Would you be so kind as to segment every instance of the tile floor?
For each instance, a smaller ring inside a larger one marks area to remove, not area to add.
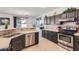
[[[22,51],[68,51],[66,50],[63,48],[62,48],[56,44],[44,38],[43,38],[38,42],[40,43],[34,46],[23,49]]]

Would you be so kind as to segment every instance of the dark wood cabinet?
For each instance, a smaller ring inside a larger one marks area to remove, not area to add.
[[[55,43],[58,43],[57,34],[59,33],[55,32],[46,30],[42,30],[42,37],[43,37]]]
[[[51,24],[55,24],[55,16],[51,16]]]
[[[45,16],[44,19],[44,24],[47,25],[48,25],[48,16]]]
[[[67,17],[67,13],[65,13],[61,15],[61,17],[62,19],[66,19]]]
[[[54,20],[55,18],[54,24],[58,24],[60,19],[61,19],[61,14],[56,15],[53,17],[55,17]]]
[[[42,37],[46,37],[45,36],[44,33],[45,35],[45,30],[42,30]]]
[[[47,34],[48,35],[46,30],[42,30],[42,37],[47,38]]]
[[[51,38],[53,42],[58,43],[58,36],[57,38],[58,34],[57,36],[58,33],[56,32],[52,32],[51,34]]]
[[[49,33],[48,37],[50,38],[47,39],[55,43],[58,43],[57,36],[57,32],[49,31]]]
[[[74,38],[73,45],[74,45],[73,48],[74,51],[79,51],[79,36],[75,36]]]
[[[75,18],[76,16],[76,12],[69,12],[71,13],[67,13],[67,18]]]
[[[14,51],[18,51],[24,48],[25,48],[25,35],[23,33],[23,35],[16,37],[12,39],[11,40],[9,48],[9,50]]]
[[[79,11],[75,11],[71,12],[67,12],[62,14],[61,18],[63,19],[74,18],[79,17]]]
[[[75,18],[79,17],[79,11],[74,11],[72,12],[68,12],[67,14],[67,18]]]
[[[35,44],[38,44],[39,42],[39,32],[36,32],[35,35]]]

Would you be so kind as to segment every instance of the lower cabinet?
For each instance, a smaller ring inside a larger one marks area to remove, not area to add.
[[[38,44],[39,42],[39,32],[36,32],[35,35],[35,44]]]
[[[46,38],[45,37],[45,30],[42,30],[42,37]]]
[[[36,33],[29,33],[21,35],[11,39],[11,42],[10,42],[8,50],[13,51],[19,51],[25,48],[26,47],[28,47],[39,43],[39,32],[34,32]]]
[[[16,37],[12,39],[11,40],[9,48],[9,50],[14,51],[18,51],[24,48],[25,48],[25,34],[22,35],[17,37]]]
[[[79,37],[77,36],[75,36],[73,44],[74,45],[73,48],[74,51],[79,51]]]
[[[58,35],[57,34],[59,33],[55,32],[46,30],[42,30],[42,37],[43,37],[55,43],[58,43],[58,38],[57,37]]]
[[[57,32],[51,32],[51,41],[52,41],[56,43],[58,43],[58,36],[57,38],[58,34]]]

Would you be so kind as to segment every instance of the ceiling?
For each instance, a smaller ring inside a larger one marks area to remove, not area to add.
[[[43,14],[44,13],[50,12],[51,11],[56,8],[58,7],[0,7],[0,13],[5,13],[10,14],[16,16],[27,16],[25,15],[34,16],[38,16]]]

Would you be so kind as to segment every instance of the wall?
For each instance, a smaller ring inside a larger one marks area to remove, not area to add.
[[[13,21],[13,16],[8,14],[2,13],[0,13],[0,17],[5,17],[10,18],[10,24],[9,28],[13,28],[13,24],[14,26]],[[2,27],[0,27],[1,29],[5,29]]]
[[[35,17],[29,17],[28,19],[27,17],[17,17],[17,22],[20,22],[20,26],[18,26],[18,23],[17,23],[17,26],[16,26],[17,28],[22,28],[22,25],[21,24],[22,24],[22,21],[27,24],[24,25],[23,26],[26,26],[25,28],[33,28],[34,22],[36,18]],[[23,20],[21,21],[21,20]]]
[[[27,27],[29,28],[33,27],[34,23],[35,25],[34,20],[35,22],[36,17],[29,17],[31,18],[27,19]]]

